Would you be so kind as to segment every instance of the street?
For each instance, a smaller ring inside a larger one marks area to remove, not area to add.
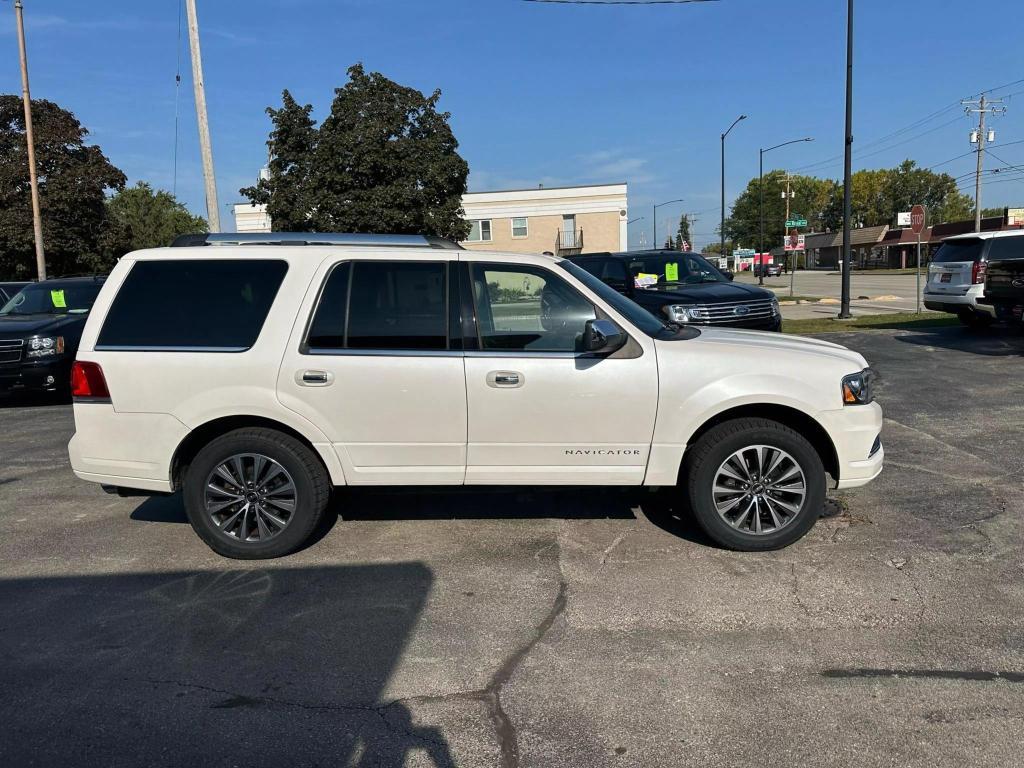
[[[917,277],[913,274],[879,274],[868,271],[856,271],[851,274],[851,307],[856,314],[872,314],[898,312],[914,312],[916,307],[915,294]],[[793,295],[837,299],[841,297],[841,276],[837,271],[797,270],[793,283]],[[796,306],[783,306],[784,317],[799,318],[836,314],[838,310],[834,304],[810,305],[801,304]],[[791,274],[765,278],[765,286],[784,299],[790,295]],[[748,284],[757,284],[757,279],[749,271],[736,274],[736,281]],[[922,293],[927,277],[927,271],[922,269],[921,278]],[[860,299],[864,295],[871,300]]]
[[[308,548],[282,560],[248,563],[218,558],[191,532],[177,497],[144,499],[109,496],[72,475],[65,446],[74,429],[70,405],[0,403],[0,552],[2,765],[299,766],[751,766],[1007,766],[1018,763],[1024,707],[1024,607],[1021,473],[1024,468],[1024,417],[1019,380],[1024,337],[1001,329],[981,336],[955,327],[826,336],[863,353],[880,375],[877,396],[885,411],[886,469],[877,482],[833,496],[844,512],[821,520],[805,539],[777,553],[741,554],[715,548],[665,499],[638,489],[347,489],[336,494],[337,520]],[[854,293],[908,295],[913,276],[855,277]],[[799,273],[797,293],[824,295],[837,276]]]

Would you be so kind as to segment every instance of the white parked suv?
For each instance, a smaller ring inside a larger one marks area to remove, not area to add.
[[[979,300],[984,298],[987,266],[990,261],[1001,258],[1000,253],[1004,246],[1012,246],[1012,242],[1003,238],[1019,236],[1019,231],[996,231],[957,235],[944,239],[929,263],[927,280],[923,293],[924,306],[928,309],[956,314],[964,324],[973,327],[984,327],[992,322],[991,312],[983,305],[979,306]]]
[[[73,373],[76,431],[68,449],[75,475],[117,491],[181,492],[190,522],[200,537],[219,553],[234,558],[267,558],[289,553],[306,543],[327,509],[332,487],[350,485],[594,485],[672,487],[682,494],[700,526],[719,544],[743,551],[787,546],[808,531],[822,511],[828,474],[838,489],[864,485],[882,471],[881,408],[873,401],[871,372],[862,356],[836,344],[769,333],[696,328],[660,321],[579,267],[552,257],[467,251],[442,241],[413,236],[272,234],[186,237],[183,246],[133,252],[120,260],[101,291],[85,327]]]

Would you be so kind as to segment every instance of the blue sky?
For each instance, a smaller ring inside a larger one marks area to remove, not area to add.
[[[842,0],[723,0],[701,4],[628,6],[561,5],[499,0],[198,0],[207,90],[222,215],[264,164],[269,121],[264,112],[287,86],[322,119],[351,62],[427,92],[439,87],[471,172],[471,190],[613,181],[630,182],[630,218],[645,217],[630,227],[631,244],[644,232],[650,242],[653,202],[683,197],[687,202],[658,210],[660,236],[682,210],[697,213],[696,246],[717,239],[720,134],[740,112],[750,116],[730,134],[727,151],[727,197],[732,198],[757,171],[758,148],[806,135],[817,139],[766,155],[766,168],[797,169],[818,162],[804,172],[840,178],[843,143],[845,4]],[[971,121],[955,103],[979,91],[1024,79],[1017,2],[992,0],[981,14],[972,4],[909,0],[857,0],[855,147],[864,147],[854,167],[890,167],[908,156],[929,167],[968,152]],[[179,0],[25,0],[33,96],[71,108],[114,163],[135,180],[172,188]],[[182,72],[177,195],[196,213],[205,213],[186,37],[181,46]],[[1008,114],[993,121],[998,136],[987,166],[1023,165],[1024,135],[1024,81],[1002,89]],[[0,3],[0,93],[20,91],[12,4]],[[987,179],[982,205],[1024,205],[1024,180],[1005,173]],[[937,167],[959,177],[974,169],[969,155]],[[877,140],[929,116],[928,120],[881,143]],[[963,177],[964,187],[973,193],[973,177]]]

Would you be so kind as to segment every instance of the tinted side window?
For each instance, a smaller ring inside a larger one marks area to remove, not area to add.
[[[1014,237],[1009,237],[993,238],[989,247],[988,257],[990,261],[1024,259],[1024,236],[1018,236]]]
[[[606,284],[618,290],[622,291],[626,289],[629,282],[626,266],[623,262],[617,259],[610,259],[593,258],[583,259],[574,263]]]
[[[323,290],[307,337],[307,345],[312,348],[345,348],[345,327],[347,319],[347,312],[350,271],[350,263],[346,262],[335,266],[330,273]]]
[[[984,245],[984,241],[980,239],[950,240],[942,244],[932,259],[933,263],[975,262],[980,259]]]
[[[485,350],[560,352],[580,352],[582,335],[587,321],[596,318],[593,305],[561,279],[543,269],[526,266],[476,263],[472,266],[473,286],[481,348]]]
[[[446,264],[442,262],[354,262],[352,266],[352,283],[349,299],[346,347],[356,349],[390,349],[447,350]]]
[[[285,261],[227,259],[223,260],[184,259],[160,261],[143,261],[135,263],[114,299],[98,338],[97,346],[125,346],[161,349],[189,348],[240,351],[250,348],[256,341],[288,267]]]

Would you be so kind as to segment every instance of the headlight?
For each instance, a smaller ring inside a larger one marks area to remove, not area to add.
[[[59,355],[64,353],[65,346],[63,337],[33,337],[27,340],[26,358],[39,358]]]
[[[670,320],[679,323],[701,322],[708,318],[707,311],[702,307],[690,305],[670,305],[663,308]]]
[[[844,405],[870,404],[873,400],[873,386],[874,370],[867,368],[858,373],[849,375],[842,379],[841,390]]]
[[[771,300],[771,312],[773,317],[779,316],[780,312],[780,306],[777,298],[773,297]]]

